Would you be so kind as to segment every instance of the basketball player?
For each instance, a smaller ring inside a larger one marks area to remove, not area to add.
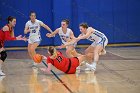
[[[45,28],[47,30],[52,33],[52,30],[46,25],[41,21],[36,19],[36,13],[32,11],[30,13],[30,20],[26,23],[25,27],[24,34],[30,33],[28,41],[28,52],[31,58],[34,58],[32,57],[36,54],[35,50],[39,45],[41,42],[40,28],[41,26]],[[34,63],[33,66],[37,65],[33,62]]]
[[[70,41],[75,38],[75,37],[72,30],[69,28],[68,29],[69,21],[70,20],[64,19],[66,20],[62,20],[61,25],[61,27],[56,29],[53,33],[49,34],[51,33],[46,34],[47,37],[53,37],[54,36],[58,33],[61,39],[62,43],[62,44],[66,44],[65,43]],[[80,55],[76,52],[75,48],[76,44],[77,43],[69,45],[66,47],[66,53],[67,57],[70,57],[68,58],[73,57]]]
[[[76,41],[77,42],[82,39],[89,39],[87,40],[92,41],[92,44],[85,50],[85,54],[92,53],[93,53],[93,57],[94,61],[93,60],[92,64],[87,64],[89,68],[89,65],[91,69],[92,68],[91,70],[96,70],[96,65],[99,60],[99,55],[103,55],[106,54],[105,47],[108,43],[108,39],[107,38],[104,34],[97,30],[91,27],[90,27],[85,23],[81,23],[79,26],[80,31],[81,33],[78,38],[75,39]]]
[[[76,69],[80,64],[81,66],[83,61],[88,59],[88,55],[83,55],[76,57],[69,58],[65,57],[64,56],[61,52],[57,51],[52,45],[50,48],[49,46],[48,53],[50,56],[47,57],[46,61],[48,65],[48,66],[47,70],[46,68],[41,68],[41,70],[45,71],[50,72],[51,68],[51,64],[57,68],[58,69],[62,71],[67,74],[72,74],[76,72]]]
[[[14,28],[16,24],[16,18],[11,16],[10,16],[6,19],[8,20],[8,24],[5,25],[0,31],[0,76],[4,76],[6,74],[2,71],[1,66],[2,68],[2,63],[4,62],[7,57],[7,54],[4,48],[4,43],[5,41],[14,40],[22,40],[26,41],[26,38],[22,37],[22,35],[20,35],[16,37],[15,38],[14,32]]]

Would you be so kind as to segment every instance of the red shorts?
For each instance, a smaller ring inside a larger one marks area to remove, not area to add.
[[[76,71],[76,69],[79,65],[79,59],[76,57],[71,58],[69,59],[69,63],[68,70],[64,73],[70,74],[74,74]]]

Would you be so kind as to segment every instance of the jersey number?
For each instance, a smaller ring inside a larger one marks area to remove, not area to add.
[[[32,33],[36,33],[36,32],[35,28],[33,31],[32,29]]]
[[[62,61],[62,57],[60,56],[59,56],[56,58],[59,63]]]

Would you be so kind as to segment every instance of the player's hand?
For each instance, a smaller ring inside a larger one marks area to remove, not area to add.
[[[40,68],[41,71],[46,72],[46,68]]]
[[[51,37],[52,37],[50,33],[47,33],[46,36],[50,38]]]
[[[23,38],[22,35],[20,35],[15,38],[18,40],[28,41],[26,40],[28,39],[24,36]]]
[[[76,38],[71,40],[70,41],[65,43],[65,45],[72,45],[78,42],[78,40]]]
[[[60,46],[57,47],[60,49],[65,48],[65,45],[63,44]]]
[[[46,68],[48,69],[44,68],[40,68],[41,71],[45,72],[50,73],[50,69]]]
[[[52,69],[47,68],[46,71],[46,72],[50,74],[51,70]]]
[[[46,56],[42,55],[41,55],[44,60],[48,59],[47,58]]]
[[[22,36],[23,35],[20,35],[16,37],[17,40],[21,40]]]
[[[22,40],[26,42],[28,40],[25,36],[21,38]]]
[[[75,38],[74,41],[75,43],[79,41],[80,39],[79,38]]]
[[[30,29],[28,29],[27,28],[26,33],[29,33],[30,31]]]

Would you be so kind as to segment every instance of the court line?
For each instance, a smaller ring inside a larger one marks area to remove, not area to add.
[[[122,44],[119,43],[117,44],[108,44],[107,47],[120,47],[133,46],[131,47],[136,46],[140,46],[140,43],[120,43]],[[10,47],[4,48],[7,50],[27,50],[27,47],[23,46],[21,47]],[[89,45],[87,44],[85,45],[77,45],[77,48],[85,48],[89,46],[90,44]],[[40,46],[36,49],[46,48],[50,47],[48,46]],[[56,47],[58,47],[57,45]]]
[[[133,80],[128,77],[126,77],[111,69],[106,65],[105,64],[101,62],[100,65],[106,69],[106,70],[115,75],[123,79],[128,83],[132,85],[137,86],[138,84]]]
[[[114,53],[110,51],[106,51],[112,54],[122,58],[127,59],[127,58],[118,54]]]
[[[119,54],[111,52],[112,51],[107,51],[107,52],[119,57],[123,58],[123,60],[140,60],[139,58],[135,58],[131,57],[131,59],[129,56],[129,58]]]
[[[71,89],[58,77],[56,73],[55,75],[55,73],[52,69],[51,72],[60,82],[70,93],[73,93]],[[42,62],[47,68],[48,66],[43,60]]]

